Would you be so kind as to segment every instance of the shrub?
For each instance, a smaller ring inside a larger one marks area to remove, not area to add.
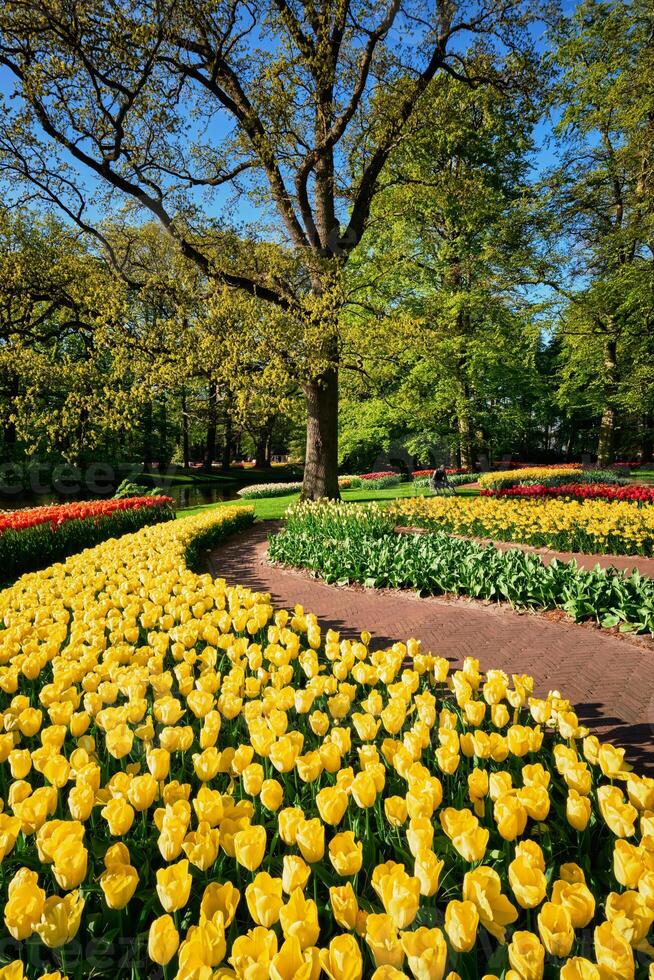
[[[121,482],[114,494],[113,499],[120,499],[151,496],[163,496],[163,490],[157,487],[152,488],[134,483],[126,479]]]

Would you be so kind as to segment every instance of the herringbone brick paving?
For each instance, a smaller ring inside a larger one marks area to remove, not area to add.
[[[299,571],[271,567],[266,560],[267,536],[276,526],[269,521],[225,542],[207,556],[207,566],[214,576],[269,594],[277,607],[292,608],[297,604],[316,614],[323,628],[331,627],[350,637],[367,628],[373,635],[376,648],[415,636],[424,648],[447,658],[456,666],[467,656],[478,657],[483,670],[495,667],[511,672],[532,674],[538,695],[556,689],[575,704],[581,720],[601,736],[627,748],[629,760],[643,773],[654,774],[654,642],[638,641],[537,614],[520,613],[507,606],[435,597],[421,598],[410,592],[329,586]]]

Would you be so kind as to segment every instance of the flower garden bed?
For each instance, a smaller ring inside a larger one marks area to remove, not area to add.
[[[487,977],[600,977],[633,977],[648,975],[641,947],[651,933],[654,784],[629,772],[621,751],[588,736],[562,695],[537,696],[530,677],[486,672],[471,658],[457,671],[412,641],[373,652],[368,633],[344,642],[302,610],[277,612],[261,597],[185,568],[184,556],[253,518],[249,510],[227,508],[108,542],[53,569],[27,577],[0,595],[1,706],[6,730],[0,737],[0,772],[7,801],[2,815],[1,899],[7,935],[3,957],[15,955],[11,976],[21,976],[28,949],[37,954],[41,972],[65,968],[70,978],[123,976],[108,952],[121,941],[131,977],[147,977],[162,965],[168,977],[362,980],[392,977],[442,978],[450,969],[465,980]],[[17,679],[30,678],[17,695]]]
[[[0,582],[8,582],[24,572],[42,568],[107,539],[134,531],[146,525],[168,520],[174,517],[171,498],[164,496],[146,496],[129,498],[81,502],[20,510],[0,515]]]
[[[535,484],[551,487],[571,482],[596,483],[620,485],[628,483],[619,472],[614,470],[601,470],[583,467],[579,464],[567,464],[559,466],[527,467],[496,472],[488,472],[481,475],[478,482],[481,488],[498,490],[516,486],[527,486]]]
[[[250,485],[237,490],[238,496],[247,499],[267,498],[278,496],[283,496],[298,492],[302,489],[302,481],[297,482],[277,483],[266,483]]]
[[[523,543],[563,550],[593,554],[634,555],[651,556],[654,552],[654,506],[635,507],[630,501],[592,499],[581,501],[543,497],[531,499],[510,495],[503,497],[480,496],[475,498],[440,497],[414,498],[398,501],[393,510],[400,520],[435,530],[468,536]]]
[[[328,582],[340,583],[355,582],[374,587],[409,588],[426,595],[459,594],[495,602],[506,601],[519,608],[542,610],[560,609],[577,622],[593,619],[605,628],[619,627],[621,631],[654,634],[654,581],[635,573],[628,575],[611,569],[582,569],[574,562],[551,561],[546,565],[539,556],[515,548],[507,551],[433,531],[420,535],[396,535],[398,509],[345,504],[307,503],[290,507],[284,530],[270,539],[269,552],[271,560],[311,570]]]
[[[479,496],[533,498],[538,499],[552,497],[580,500],[630,501],[639,504],[654,504],[654,487],[642,485],[616,486],[601,484],[570,483],[557,486],[547,486],[540,484],[525,486],[520,485],[498,489],[481,489]]]

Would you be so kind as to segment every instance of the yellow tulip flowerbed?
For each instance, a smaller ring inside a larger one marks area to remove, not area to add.
[[[393,505],[393,513],[399,515],[404,523],[423,525],[432,529],[461,535],[517,542],[588,553],[653,555],[654,549],[654,506],[635,507],[631,502],[594,500],[574,501],[557,498],[538,499],[482,497],[471,498],[434,497],[430,498],[408,498]]]
[[[355,642],[321,630],[313,614],[273,610],[268,598],[188,570],[183,557],[197,542],[248,518],[240,507],[145,529],[25,578],[0,595],[0,795],[0,901],[6,932],[0,978],[95,977],[166,978],[272,980],[493,977],[515,980],[646,977],[654,911],[654,782],[628,772],[621,751],[588,736],[568,702],[555,693],[535,698],[531,678],[481,670],[471,658],[457,671],[412,640],[375,651],[366,632]]]
[[[490,471],[482,474],[477,481],[482,488],[492,488],[504,486],[509,486],[520,483],[542,483],[554,481],[559,479],[570,480],[583,471],[582,464],[571,463],[558,466],[537,466],[531,467],[527,466],[512,470],[506,470]]]

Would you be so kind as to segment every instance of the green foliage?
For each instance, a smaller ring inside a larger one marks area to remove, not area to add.
[[[126,479],[121,482],[113,496],[114,499],[121,499],[134,497],[153,496],[160,496],[165,493],[160,487],[149,487],[137,484]]]
[[[437,533],[421,535],[399,535],[394,533],[392,517],[372,506],[365,511],[344,504],[337,508],[323,505],[301,505],[290,510],[285,528],[269,540],[269,555],[272,560],[311,570],[327,581],[341,584],[356,582],[375,588],[389,587],[414,589],[425,595],[456,594],[496,602],[506,601],[519,608],[540,609],[561,609],[577,622],[592,619],[607,628],[618,626],[624,631],[654,634],[654,581],[638,574],[626,575],[613,570],[583,570],[573,561],[567,563],[556,560],[547,565],[536,555],[517,550],[505,551]]]

